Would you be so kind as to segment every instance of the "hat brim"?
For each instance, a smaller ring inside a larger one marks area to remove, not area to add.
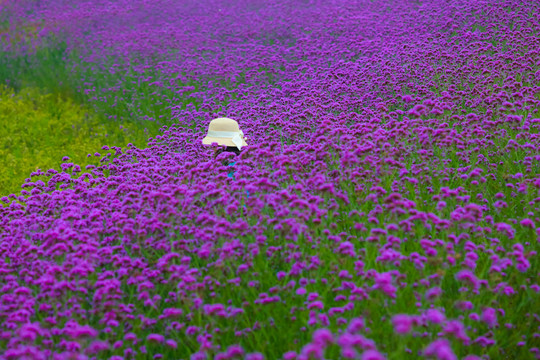
[[[232,139],[211,137],[206,136],[202,141],[202,144],[206,145],[210,145],[213,143],[217,143],[218,145],[232,147],[237,147],[237,145],[232,142]],[[246,140],[242,139],[242,147],[249,145],[244,141]]]

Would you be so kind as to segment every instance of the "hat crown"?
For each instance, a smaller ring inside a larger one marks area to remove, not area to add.
[[[219,131],[234,132],[238,132],[240,131],[238,123],[234,120],[229,118],[216,118],[211,121],[208,128],[209,131]]]

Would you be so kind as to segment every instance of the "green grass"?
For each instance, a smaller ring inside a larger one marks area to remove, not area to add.
[[[19,192],[25,178],[29,178],[31,173],[39,168],[45,172],[50,168],[59,169],[64,156],[70,157],[70,161],[83,167],[90,164],[98,165],[98,159],[93,156],[96,151],[104,155],[109,151],[100,150],[103,145],[124,147],[135,139],[143,140],[148,137],[144,130],[122,122],[108,122],[86,106],[82,106],[58,95],[46,94],[36,88],[22,88],[17,92],[4,86],[0,86],[0,166],[0,195]],[[86,157],[91,152],[91,158]]]

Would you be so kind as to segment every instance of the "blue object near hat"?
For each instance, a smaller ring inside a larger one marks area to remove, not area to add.
[[[232,170],[226,175],[229,177],[233,179],[234,181],[235,179],[234,174],[235,172],[236,171]],[[227,165],[229,166],[234,166],[235,162],[232,162]],[[247,197],[249,198],[249,192],[250,191],[246,190]]]

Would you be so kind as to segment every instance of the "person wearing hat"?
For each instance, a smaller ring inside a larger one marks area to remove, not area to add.
[[[202,139],[202,144],[207,145],[214,143],[216,143],[221,146],[226,146],[226,148],[216,148],[214,151],[214,157],[225,151],[226,152],[232,152],[239,155],[243,147],[248,145],[245,140],[246,139],[242,131],[239,127],[238,122],[229,118],[216,118],[211,121],[209,125],[206,137]],[[234,175],[234,171],[228,172],[228,177],[235,179]],[[231,162],[227,166],[234,166],[235,162]]]

